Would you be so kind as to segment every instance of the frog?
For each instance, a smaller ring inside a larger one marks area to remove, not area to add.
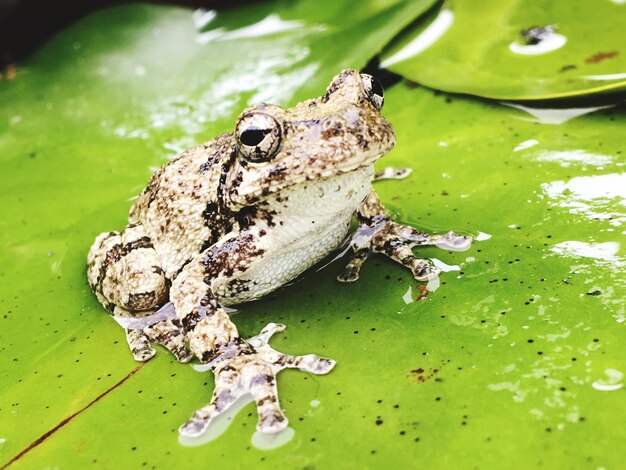
[[[87,279],[99,302],[125,329],[127,341],[135,361],[147,361],[155,355],[154,343],[165,347],[183,364],[195,358],[212,371],[215,381],[209,404],[195,411],[178,432],[192,438],[203,434],[212,421],[244,395],[256,401],[259,433],[276,434],[288,427],[288,420],[280,405],[276,382],[277,373],[287,367],[318,375],[329,373],[336,364],[334,360],[313,354],[296,356],[280,353],[269,346],[270,336],[285,329],[283,324],[270,323],[257,335],[244,340],[228,314],[233,306],[259,299],[282,287],[344,246],[351,254],[337,280],[348,283],[358,280],[361,268],[371,254],[380,253],[410,270],[416,281],[433,280],[440,272],[431,260],[416,257],[412,248],[427,245],[464,249],[472,242],[471,237],[455,233],[429,234],[391,219],[371,183],[376,179],[408,175],[408,171],[385,170],[375,175],[373,164],[393,148],[397,140],[391,124],[381,115],[385,97],[382,85],[372,75],[346,69],[333,78],[323,95],[286,108],[266,103],[251,105],[240,114],[233,130],[183,152],[155,171],[144,189],[129,210],[128,224],[123,230],[100,233],[87,255]]]

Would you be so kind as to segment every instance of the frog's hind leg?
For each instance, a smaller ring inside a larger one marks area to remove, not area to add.
[[[168,283],[150,239],[146,234],[141,224],[131,225],[121,232],[108,232],[98,236],[88,255],[88,280],[98,299],[114,316],[137,318],[146,316],[153,312],[168,298]],[[154,356],[155,350],[151,347],[150,342],[156,342],[166,347],[182,362],[187,362],[191,357],[184,345],[184,337],[179,324],[166,320],[141,329],[127,329],[126,334],[128,343],[134,358],[139,361],[145,361]]]
[[[342,282],[353,282],[358,279],[360,269],[371,252],[384,254],[395,261],[410,269],[416,280],[423,281],[433,279],[439,274],[440,270],[429,260],[417,258],[411,249],[417,246],[434,245],[442,248],[463,251],[471,246],[471,238],[451,232],[441,235],[431,235],[392,221],[388,217],[376,193],[372,191],[357,211],[357,216],[361,224],[352,238],[351,243],[354,253],[343,272],[336,278]]]

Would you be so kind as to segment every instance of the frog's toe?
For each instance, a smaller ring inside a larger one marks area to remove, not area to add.
[[[337,276],[337,281],[344,283],[351,283],[357,281],[359,278],[359,274],[357,270],[345,268],[344,271]]]
[[[286,330],[286,325],[274,323],[273,322],[266,325],[257,336],[252,337],[247,340],[249,344],[256,348],[259,348],[267,344],[272,336],[277,333]]]
[[[259,432],[271,434],[277,433],[285,429],[288,424],[288,420],[281,409],[277,391],[275,375],[266,369],[265,371],[259,369],[257,374],[250,382],[249,391],[256,402],[258,417],[257,429]]]
[[[439,237],[439,240],[434,244],[439,248],[451,250],[456,251],[465,251],[470,248],[473,240],[471,236],[457,234],[451,231],[444,235]]]
[[[180,363],[187,363],[194,357],[192,353],[185,344],[185,336],[179,323],[175,320],[165,320],[144,328],[145,335],[151,340],[161,345],[170,351]]]
[[[193,353],[187,349],[185,348],[181,348],[183,349],[172,351],[178,361],[182,363],[187,363],[191,361],[194,357]]]
[[[270,322],[272,323],[267,324],[260,333],[261,336],[270,336],[276,333],[281,332],[286,330],[286,325],[278,323]]]
[[[152,347],[148,347],[150,348],[138,351],[132,351],[134,359],[137,361],[141,362],[145,362],[151,359],[156,353],[156,352]]]
[[[328,373],[335,367],[336,363],[334,360],[327,358],[320,357],[314,354],[312,354],[301,356],[293,356],[281,354],[273,364],[282,368],[296,368],[300,370],[318,375],[323,375]]]
[[[396,179],[398,180],[406,178],[412,173],[412,168],[403,168],[387,167],[382,170],[375,173],[373,177],[373,181],[376,181],[388,179]]]
[[[206,420],[202,420],[196,419],[193,416],[188,422],[180,426],[179,431],[180,434],[187,437],[197,437],[204,433],[204,432],[208,427],[209,422]]]
[[[337,276],[337,280],[340,282],[349,283],[357,281],[359,278],[360,269],[367,259],[369,255],[369,249],[359,249],[354,253],[349,261],[345,267],[342,273]]]
[[[438,277],[440,273],[440,269],[432,265],[426,260],[416,259],[418,263],[416,268],[412,271],[416,280],[421,281],[429,281]]]
[[[256,427],[258,431],[267,434],[275,434],[280,432],[287,428],[289,422],[282,412],[273,412],[263,415],[259,414],[259,420]]]
[[[136,361],[145,362],[152,358],[157,353],[151,346],[149,338],[140,330],[126,330],[126,338],[130,349],[133,356]]]
[[[318,375],[324,375],[329,373],[336,365],[336,361],[332,359],[324,358],[317,358],[313,372]]]

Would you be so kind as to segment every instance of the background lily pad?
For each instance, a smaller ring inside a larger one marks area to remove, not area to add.
[[[625,438],[623,322],[624,318],[624,145],[620,135],[626,117],[623,107],[566,111],[521,109],[446,95],[401,83],[388,89],[384,112],[398,132],[398,146],[380,164],[413,167],[410,179],[376,184],[383,201],[399,219],[422,228],[483,233],[470,251],[458,254],[431,248],[420,252],[450,265],[438,289],[419,302],[420,288],[406,271],[380,257],[368,262],[357,285],[337,284],[340,260],[264,300],[243,306],[234,318],[244,337],[254,334],[269,321],[283,321],[289,328],[272,342],[277,349],[295,354],[315,351],[338,360],[338,368],[325,378],[287,370],[278,377],[281,400],[296,434],[291,442],[272,452],[257,450],[250,442],[256,420],[252,405],[244,409],[221,438],[198,448],[180,446],[176,428],[211,395],[212,377],[177,363],[163,350],[142,367],[131,359],[121,331],[94,299],[85,281],[85,253],[97,232],[123,226],[131,198],[143,188],[151,170],[179,149],[233,127],[234,116],[251,100],[264,99],[285,103],[320,94],[338,67],[362,67],[369,59],[364,52],[339,58],[328,47],[315,49],[320,36],[332,34],[354,47],[356,26],[343,36],[337,24],[296,3],[292,14],[286,4],[267,11],[246,10],[228,19],[212,18],[221,38],[200,45],[190,10],[137,6],[121,8],[91,16],[56,38],[22,68],[14,80],[0,84],[1,221],[0,355],[0,458],[13,468],[82,467],[94,463],[106,467],[236,466],[267,464],[277,468],[380,465],[471,466],[619,467],[622,460],[617,450]],[[399,15],[407,22],[414,6],[399,2],[360,18],[364,36],[385,25],[389,38]],[[258,38],[224,36],[270,16],[274,11],[284,22],[300,20],[304,25]],[[247,61],[275,61],[263,76],[250,75]],[[322,64],[303,82],[298,80],[310,64]],[[300,47],[310,47],[309,56],[290,56]]]
[[[469,0],[452,0],[411,26],[384,53],[382,61],[383,66],[407,78],[435,89],[507,100],[533,100],[583,96],[589,94],[626,90],[626,53],[623,33],[626,22],[626,3],[619,1],[526,1],[508,0],[493,2],[476,2]],[[546,26],[555,27],[554,35],[538,29]],[[536,29],[527,33],[528,40],[524,40],[522,32],[532,28]]]

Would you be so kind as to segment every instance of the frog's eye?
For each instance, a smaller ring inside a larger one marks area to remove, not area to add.
[[[281,128],[277,121],[272,117],[264,113],[254,112],[243,116],[237,124],[235,132],[238,150],[244,158],[252,162],[260,162],[269,160],[274,157],[280,147],[281,137]]]
[[[384,91],[382,86],[378,80],[372,76],[367,74],[361,74],[362,79],[365,92],[367,94],[368,98],[372,104],[376,109],[381,110],[383,106],[384,102]]]

